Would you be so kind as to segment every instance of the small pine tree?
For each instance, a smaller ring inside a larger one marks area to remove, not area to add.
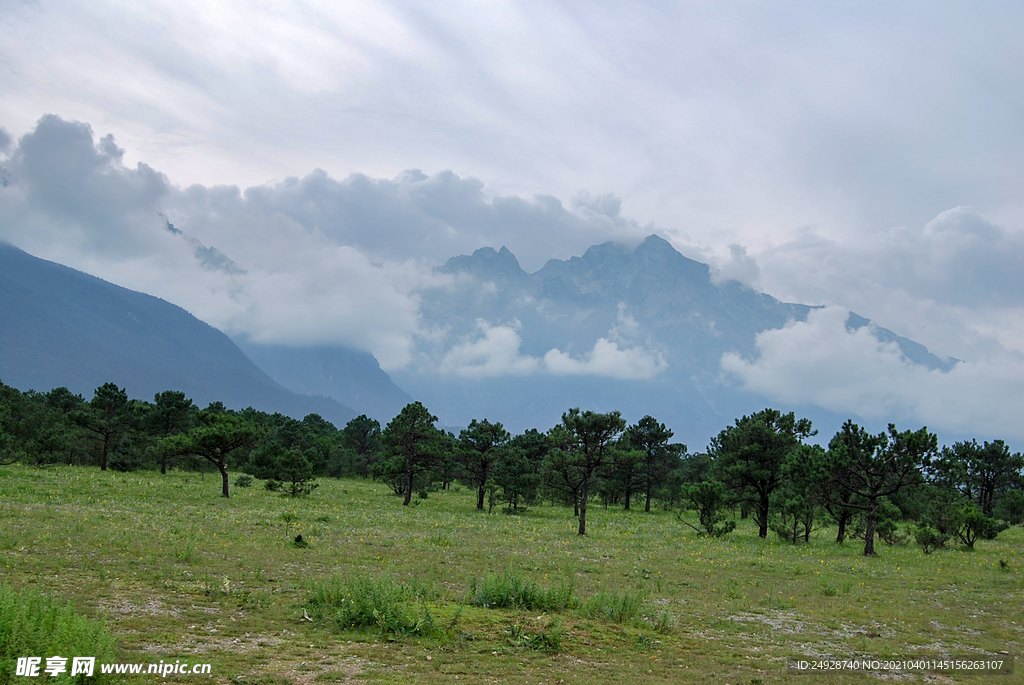
[[[275,465],[276,479],[282,481],[287,487],[287,494],[293,497],[306,496],[319,486],[316,482],[313,467],[308,457],[301,451],[296,448],[285,452],[278,458]]]

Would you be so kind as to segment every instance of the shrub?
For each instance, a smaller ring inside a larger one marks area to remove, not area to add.
[[[1007,523],[1003,521],[998,521],[993,518],[985,516],[983,512],[975,506],[970,505],[964,508],[960,523],[956,531],[957,536],[968,548],[973,549],[975,542],[979,539],[991,540],[1008,527]]]
[[[948,540],[949,536],[939,532],[937,529],[929,525],[918,526],[914,536],[917,543],[925,554],[930,554],[936,550],[943,547]]]
[[[530,635],[523,626],[513,623],[505,631],[506,639],[512,647],[525,648],[550,654],[555,654],[561,651],[563,632],[558,623],[549,624],[540,628],[534,635]]]
[[[670,634],[675,627],[677,622],[674,616],[667,610],[663,609],[654,616],[649,618],[654,628],[659,634]]]
[[[341,630],[377,626],[382,633],[395,635],[428,634],[434,631],[433,619],[425,607],[418,617],[411,609],[410,605],[415,593],[406,584],[398,584],[393,578],[386,576],[371,578],[360,576],[344,577],[336,576],[323,582],[314,582],[306,605],[313,620],[331,620]]]
[[[251,487],[254,479],[252,475],[246,474],[241,474],[235,478],[234,484],[236,487],[243,488]]]
[[[108,678],[100,674],[99,663],[113,661],[115,656],[114,642],[109,633],[104,622],[80,616],[69,604],[34,591],[17,592],[4,585],[0,585],[0,685],[15,682],[15,666],[18,657],[37,656],[44,658],[41,667],[45,666],[45,657],[56,655],[68,656],[67,671],[58,678],[44,677],[47,682],[70,683],[71,656],[96,656],[96,663],[92,682],[106,682]]]
[[[290,497],[302,497],[311,494],[318,486],[315,479],[315,471],[311,462],[307,455],[298,449],[292,449],[279,456],[274,465],[274,477],[282,482],[283,488]]]
[[[698,532],[711,537],[721,537],[735,529],[735,521],[725,520],[725,485],[719,481],[705,481],[700,483],[687,486],[682,489],[682,495],[687,507],[697,511],[700,524],[699,528],[685,521],[682,516],[683,511],[677,512],[677,517],[682,522]]]
[[[577,605],[572,582],[568,581],[556,587],[544,589],[535,582],[528,581],[519,573],[508,569],[501,575],[490,575],[478,582],[474,579],[471,584],[469,603],[486,608],[503,608],[548,611],[562,611]]]
[[[618,623],[638,620],[642,615],[645,605],[646,599],[642,593],[631,593],[627,592],[619,593],[601,592],[582,601],[578,610],[581,615],[590,618],[607,620]]]

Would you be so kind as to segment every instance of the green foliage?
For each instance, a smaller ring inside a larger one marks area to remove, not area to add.
[[[417,488],[422,489],[432,480],[431,471],[440,463],[442,452],[446,446],[446,435],[433,425],[438,420],[419,401],[408,404],[386,427],[380,436],[385,447],[384,457],[373,466],[372,475],[385,480],[394,491],[404,495],[403,504],[407,506],[411,503],[413,493]]]
[[[909,537],[900,532],[900,523],[903,517],[901,510],[887,498],[879,498],[874,509],[874,536],[890,545],[901,544],[907,541]],[[866,540],[868,525],[869,511],[860,510],[853,520],[854,525],[853,536]]]
[[[736,525],[735,521],[725,520],[725,485],[720,481],[711,480],[686,486],[683,491],[683,496],[688,508],[697,511],[699,520],[699,528],[690,524],[680,515],[678,519],[700,533],[712,537],[720,537],[732,531]]]
[[[89,682],[105,682],[111,680],[99,673],[99,662],[113,660],[115,656],[114,642],[103,622],[81,616],[68,604],[31,590],[18,593],[5,585],[0,585],[0,685],[24,680],[14,676],[17,657],[30,656],[93,656],[97,658],[94,677]],[[44,676],[46,682],[65,683],[74,682],[70,676],[71,662],[69,657],[67,672],[56,678]]]
[[[415,634],[431,634],[435,629],[432,617],[425,607],[418,613],[413,610],[412,603],[415,597],[410,587],[404,584],[399,584],[389,576],[370,577],[358,575],[348,577],[336,576],[325,581],[313,583],[306,603],[311,619],[331,621],[339,630],[363,628],[376,626],[382,634],[399,636]]]
[[[380,422],[363,414],[349,421],[341,432],[342,449],[336,451],[332,456],[331,475],[337,477],[348,476],[369,477],[372,468],[382,454],[384,447],[382,440]]]
[[[530,429],[524,433],[513,437],[504,449],[503,455],[496,465],[491,482],[496,503],[504,502],[510,511],[517,511],[533,503],[537,497],[541,482],[541,466],[550,448],[550,444],[546,436],[535,429]]]
[[[590,618],[611,621],[617,623],[635,622],[639,620],[644,612],[646,604],[646,597],[642,592],[635,592],[623,591],[621,592],[600,592],[581,601],[577,610],[580,615]]]
[[[479,582],[474,579],[471,584],[469,600],[471,604],[487,608],[524,609],[539,611],[562,611],[576,606],[577,602],[574,593],[574,585],[570,580],[552,588],[544,588],[534,582],[529,581],[519,572],[507,569],[502,575],[493,574],[486,576]]]
[[[596,482],[600,471],[614,456],[615,448],[614,443],[627,426],[619,411],[602,414],[588,410],[581,412],[579,408],[573,408],[562,414],[562,423],[549,433],[549,437],[557,449],[553,451],[561,456],[560,470],[564,473],[566,484],[575,484],[573,495],[578,504],[579,525],[578,535],[586,534],[586,522],[587,504],[591,486]]]
[[[101,470],[106,470],[111,452],[117,445],[130,425],[131,415],[129,411],[127,392],[113,383],[106,383],[96,389],[90,402],[79,406],[73,415],[73,419],[95,442],[95,449]]]
[[[1013,488],[1021,486],[1024,467],[1024,457],[1019,453],[1011,454],[1009,447],[1001,440],[979,444],[974,440],[954,443],[953,447],[945,447],[932,466],[939,482],[943,485],[959,492],[971,503],[980,509],[985,516],[992,517],[999,499]]]
[[[815,434],[808,419],[796,419],[793,413],[785,414],[773,409],[766,409],[761,412],[735,420],[735,425],[725,429],[711,441],[710,451],[721,479],[732,493],[737,502],[749,504],[753,508],[755,521],[759,524],[759,536],[766,537],[769,525],[772,493],[784,482],[783,465],[791,453],[800,445],[802,440]]]
[[[279,457],[276,463],[276,477],[287,485],[287,494],[292,497],[307,496],[319,486],[316,482],[312,465],[306,455],[298,449],[291,449]]]
[[[493,477],[511,437],[500,423],[492,423],[486,419],[479,421],[473,419],[468,427],[460,432],[456,448],[457,462],[461,468],[462,480],[476,492],[476,510],[483,510],[487,484]]]
[[[194,455],[202,458],[218,468],[222,476],[222,496],[229,497],[229,484],[228,475],[229,459],[234,452],[251,446],[257,443],[261,437],[261,432],[257,427],[237,414],[229,413],[215,403],[199,414],[199,424],[187,433],[172,436],[162,441],[162,448],[170,455]]]
[[[888,544],[901,544],[907,540],[900,532],[900,528],[899,524],[902,518],[902,511],[886,497],[879,500],[879,505],[876,511],[876,522],[875,531],[877,536]]]
[[[233,483],[236,487],[243,488],[247,488],[252,486],[254,480],[252,475],[246,474],[239,474],[235,479]]]
[[[915,541],[925,554],[929,555],[938,549],[944,547],[949,537],[930,525],[919,525],[914,534]]]
[[[947,540],[953,537],[961,525],[964,510],[961,497],[952,489],[931,484],[927,484],[919,488],[912,503],[917,514],[916,518],[919,524],[932,527]]]
[[[670,445],[668,441],[673,437],[673,432],[648,414],[626,429],[626,436],[630,445],[642,453],[637,472],[638,485],[645,497],[645,511],[650,511],[651,500],[657,487],[679,463],[682,456],[686,451],[686,445]]]
[[[531,635],[526,628],[517,623],[512,623],[504,632],[508,644],[515,648],[524,648],[549,654],[556,654],[561,651],[564,632],[558,622],[544,625]]]
[[[1004,520],[1013,525],[1018,525],[1024,522],[1024,491],[1018,490],[1011,490],[999,499],[995,512],[997,518]]]
[[[847,493],[850,497],[844,501],[844,505],[864,512],[864,556],[874,556],[874,543],[881,514],[880,509],[890,496],[909,486],[920,486],[924,481],[922,470],[935,456],[937,449],[937,438],[925,428],[915,431],[898,432],[894,424],[889,424],[888,431],[873,436],[851,421],[847,421],[829,443],[830,481],[841,492]]]
[[[621,504],[624,510],[630,510],[634,495],[643,488],[640,470],[644,459],[644,452],[633,447],[625,433],[622,438],[616,443],[615,448],[611,453],[611,459],[600,472],[599,490],[604,506]]]
[[[828,502],[829,459],[824,449],[817,445],[800,445],[786,457],[782,467],[783,483],[772,493],[771,502],[776,513],[771,524],[773,530],[783,539],[794,544],[800,541],[809,542],[811,532],[815,529],[815,522],[820,521],[826,510],[823,505]]]
[[[996,538],[999,533],[1008,528],[1008,524],[985,515],[981,509],[974,505],[969,505],[963,509],[962,521],[956,532],[957,536],[968,548],[973,549],[978,539],[990,540]]]

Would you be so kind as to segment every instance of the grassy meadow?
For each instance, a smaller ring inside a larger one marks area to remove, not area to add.
[[[457,486],[404,506],[384,485],[370,481],[324,479],[312,496],[295,500],[255,487],[233,488],[231,499],[221,499],[216,475],[101,472],[93,467],[0,467],[0,583],[19,591],[32,589],[68,600],[81,615],[106,621],[121,662],[211,662],[213,675],[157,678],[163,682],[272,683],[670,683],[875,682],[879,677],[854,672],[803,676],[786,670],[786,657],[1024,654],[1024,530],[1016,526],[969,552],[956,547],[925,556],[915,544],[879,545],[877,558],[863,558],[861,540],[835,546],[833,528],[816,532],[805,546],[758,538],[750,521],[722,539],[702,539],[667,511],[623,511],[592,504],[588,511],[588,536],[578,538],[571,510],[543,504],[516,515],[477,513],[474,494]],[[355,578],[395,580],[422,629],[400,636],[369,626],[344,629],[308,602],[314,590]],[[469,603],[472,596],[504,573],[552,592],[569,589],[577,603],[561,610],[490,608]],[[924,682],[978,682],[983,676],[908,673],[901,679]],[[987,676],[1003,683],[1024,682],[1020,660],[1013,676]],[[143,675],[127,682],[153,682],[156,676]]]

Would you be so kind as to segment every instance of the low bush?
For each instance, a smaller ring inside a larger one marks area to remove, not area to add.
[[[313,583],[306,606],[312,619],[333,621],[337,628],[344,630],[376,626],[382,633],[395,635],[428,634],[434,631],[433,619],[425,608],[417,614],[412,607],[415,594],[409,586],[397,583],[393,578],[386,576],[371,578],[363,576],[342,577],[336,576],[325,581]]]
[[[949,536],[939,532],[939,530],[929,525],[923,525],[918,527],[914,534],[915,540],[922,551],[927,555],[945,546],[946,542],[949,540]]]
[[[1009,527],[1008,523],[984,515],[982,511],[973,505],[964,508],[960,525],[956,531],[956,535],[969,549],[973,550],[977,539],[991,540],[996,538],[998,534]]]
[[[622,623],[639,620],[644,612],[646,597],[641,593],[621,592],[623,593],[601,592],[582,601],[579,606],[577,612],[583,616],[589,618],[606,620],[618,623]]]
[[[474,579],[471,584],[469,603],[486,608],[499,608],[522,609],[545,611],[563,611],[579,604],[574,595],[574,587],[571,580],[551,588],[544,588],[534,582],[526,580],[521,573],[508,569],[501,575],[489,575],[479,582]]]
[[[506,639],[513,648],[524,648],[549,654],[558,654],[561,650],[564,632],[559,623],[555,622],[540,627],[534,634],[530,634],[524,626],[513,623],[505,630]]]

